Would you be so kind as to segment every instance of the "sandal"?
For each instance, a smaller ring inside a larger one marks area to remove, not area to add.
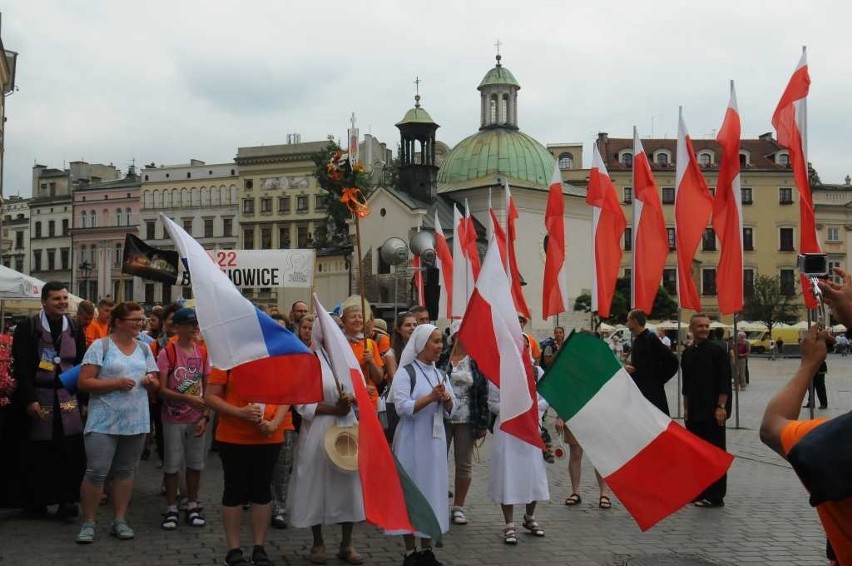
[[[168,511],[163,515],[163,519],[161,523],[161,528],[164,530],[174,530],[177,528],[179,520],[179,513],[176,511]]]
[[[206,525],[206,521],[200,512],[200,508],[194,508],[186,511],[186,523],[193,527],[203,527]]]
[[[313,546],[310,551],[308,559],[311,564],[325,564],[327,560],[326,558],[325,549],[323,545]]]
[[[531,534],[537,537],[545,537],[545,532],[539,525],[535,520],[534,516],[529,516],[525,514],[524,517],[524,521],[522,525]]]
[[[250,562],[244,558],[242,550],[240,548],[236,548],[228,551],[224,562],[226,566],[249,566]]]
[[[516,545],[518,541],[515,528],[513,524],[508,524],[504,529],[503,533],[504,539],[504,543],[507,545]]]
[[[86,521],[81,524],[81,528],[76,538],[76,544],[90,544],[94,542],[95,534],[95,522]]]
[[[464,525],[468,524],[468,520],[465,515],[462,507],[457,506],[452,508],[451,515],[451,520],[453,524],[460,525]]]
[[[132,528],[131,529],[125,520],[119,520],[117,519],[112,521],[110,528],[110,534],[121,540],[129,540],[134,538],[135,534]]]
[[[576,493],[572,493],[567,499],[566,497],[564,504],[567,506],[574,506],[579,505],[582,501],[581,497]]]
[[[345,548],[341,547],[336,556],[340,559],[344,561],[349,564],[359,565],[364,563],[364,559],[352,546]]]
[[[601,495],[599,501],[599,508],[602,509],[609,509],[613,506],[609,497],[605,495]]]

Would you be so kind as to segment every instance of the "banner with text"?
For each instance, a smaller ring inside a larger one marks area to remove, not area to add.
[[[310,288],[313,283],[313,273],[315,258],[315,249],[286,249],[284,250],[223,250],[209,251],[211,258],[238,288]],[[177,283],[182,286],[191,286],[190,274],[182,261]]]

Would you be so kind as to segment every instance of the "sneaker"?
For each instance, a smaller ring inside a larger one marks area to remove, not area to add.
[[[430,549],[423,549],[419,554],[417,565],[420,566],[443,566],[442,563],[437,560],[432,550]]]
[[[251,563],[260,566],[274,566],[273,562],[269,560],[268,556],[263,546],[255,545],[252,552],[251,559]]]
[[[241,549],[239,548],[235,548],[228,551],[225,558],[224,563],[227,566],[249,566],[250,563],[245,558]]]
[[[272,516],[271,525],[272,527],[278,529],[287,529],[287,522],[285,518],[283,513],[277,513]]]
[[[87,522],[82,522],[81,528],[76,538],[76,544],[90,544],[94,542],[95,534],[95,522]]]
[[[419,554],[416,550],[410,554],[406,555],[403,562],[403,566],[420,566]]]
[[[129,540],[134,538],[135,534],[133,530],[129,526],[125,520],[112,520],[110,528],[110,534],[121,540]]]

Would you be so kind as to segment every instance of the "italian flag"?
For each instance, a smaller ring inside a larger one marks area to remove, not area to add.
[[[319,350],[319,355],[325,356],[342,389],[355,397],[359,409],[358,438],[358,472],[361,483],[366,520],[372,524],[387,531],[406,531],[422,533],[440,542],[442,535],[440,525],[429,502],[407,474],[399,462],[392,453],[377,415],[370,401],[361,369],[348,342],[314,293],[317,316],[312,337],[313,346]]]
[[[538,391],[562,417],[595,467],[643,531],[692,501],[706,488],[725,474],[734,459],[731,455],[693,435],[647,401],[605,343],[590,334],[573,332],[566,340],[552,364],[538,384]]]

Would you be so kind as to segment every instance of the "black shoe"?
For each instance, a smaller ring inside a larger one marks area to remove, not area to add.
[[[79,513],[79,508],[77,504],[73,503],[61,503],[58,508],[56,514],[57,517],[63,519],[69,519],[78,517]]]
[[[417,564],[419,566],[444,566],[436,558],[434,554],[431,549],[425,549],[420,552]]]
[[[420,566],[419,553],[416,551],[406,555],[403,562],[403,566]]]
[[[828,408],[828,406],[826,403],[825,405],[821,405],[820,404],[819,409],[824,410]]]
[[[242,550],[239,548],[235,548],[228,551],[225,558],[224,564],[227,566],[249,566],[250,562],[244,558]]]
[[[255,545],[252,553],[251,560],[252,564],[260,566],[274,566],[272,562],[270,561],[266,552],[263,546]]]

